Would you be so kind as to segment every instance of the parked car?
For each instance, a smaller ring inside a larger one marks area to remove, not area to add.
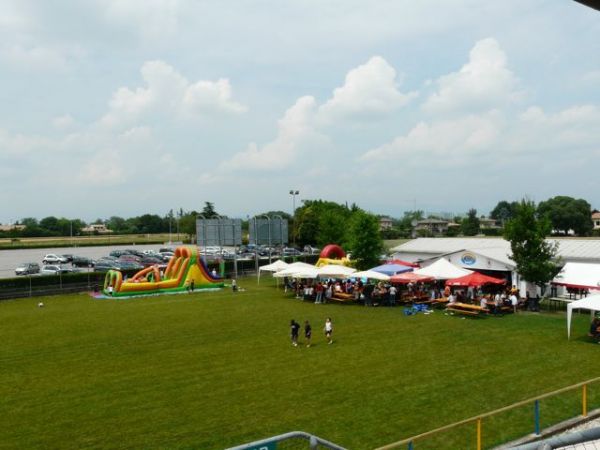
[[[67,259],[62,256],[54,254],[48,254],[42,259],[43,264],[63,264],[68,262]]]
[[[130,254],[128,250],[114,250],[109,253],[109,256],[117,258],[121,257],[123,255]]]
[[[303,249],[303,252],[307,254],[317,254],[321,251],[319,248],[311,246],[312,245],[305,245]]]
[[[165,261],[161,258],[149,256],[144,256],[146,257],[142,258],[139,262],[142,266],[147,267],[151,266],[156,265],[163,267],[166,267]]]
[[[140,258],[144,257],[145,255],[145,253],[139,250],[135,249],[128,249],[126,250],[129,254],[134,255]]]
[[[282,252],[282,255],[285,256],[298,256],[303,254],[298,250],[294,248],[284,248]]]
[[[73,256],[71,263],[74,267],[93,267],[95,263],[93,259],[85,257],[79,256]]]
[[[35,274],[40,272],[40,266],[36,263],[22,263],[16,267],[15,272],[16,275],[22,275]]]
[[[158,250],[158,253],[174,253],[174,249],[167,247],[163,247]]]
[[[123,261],[140,262],[142,258],[139,257],[139,256],[131,254],[122,254],[118,259],[118,261]]]
[[[96,262],[96,263],[94,267],[94,271],[97,272],[106,272],[110,270],[120,270],[120,268],[116,260],[106,259],[101,259]]]
[[[119,261],[116,265],[116,269],[119,270],[140,270],[144,268],[144,266],[137,262],[133,261]]]
[[[42,268],[40,273],[43,275],[55,275],[67,273],[72,272],[72,269],[70,268],[63,267],[59,265],[44,265]]]

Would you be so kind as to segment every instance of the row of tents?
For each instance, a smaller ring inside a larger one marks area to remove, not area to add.
[[[477,287],[488,284],[499,285],[506,284],[505,280],[492,277],[456,266],[445,259],[441,258],[429,266],[422,268],[416,268],[414,264],[397,261],[392,261],[365,271],[357,271],[353,268],[341,265],[332,264],[319,267],[301,262],[297,262],[289,264],[281,260],[259,268],[259,278],[261,272],[271,272],[275,278],[301,278],[305,279],[326,278],[349,278],[366,279],[404,284],[445,280],[448,286]]]

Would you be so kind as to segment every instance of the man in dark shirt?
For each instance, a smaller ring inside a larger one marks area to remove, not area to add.
[[[292,319],[290,324],[292,345],[296,347],[298,346],[298,337],[300,326],[296,321]]]
[[[306,347],[310,347],[311,346],[311,342],[312,330],[311,326],[308,321],[307,319],[305,322],[304,328],[306,343]]]

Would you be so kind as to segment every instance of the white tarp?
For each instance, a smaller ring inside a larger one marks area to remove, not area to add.
[[[560,272],[552,281],[555,284],[582,289],[600,289],[600,264],[567,262]]]
[[[373,279],[382,281],[386,281],[390,280],[390,276],[387,275],[383,273],[370,270],[366,270],[366,271],[352,273],[351,276],[353,278],[362,278]]]
[[[337,265],[329,264],[331,265],[326,265],[319,268],[319,274],[321,277],[346,278],[351,275],[353,276],[354,272],[356,272],[356,269],[349,267],[341,265]]]
[[[315,266],[307,263],[301,262],[296,262],[290,264],[284,269],[274,273],[273,276],[277,278],[292,277],[297,272],[301,269],[305,269],[307,268],[311,269],[315,269]]]
[[[441,258],[428,266],[414,271],[415,274],[433,277],[437,280],[444,280],[458,278],[473,273],[473,271],[456,266],[443,258]]]
[[[567,306],[567,324],[568,338],[570,339],[571,324],[572,314],[573,309],[586,309],[591,311],[592,316],[596,311],[600,311],[600,294],[596,294],[583,299],[571,302]]]
[[[259,271],[276,272],[277,272],[286,268],[289,267],[289,264],[282,260],[277,260],[271,264],[259,267]]]

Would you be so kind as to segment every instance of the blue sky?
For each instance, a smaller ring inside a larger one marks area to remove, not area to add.
[[[0,28],[0,177],[2,181],[0,222],[51,215],[92,219],[117,215],[128,217],[148,212],[164,215],[171,209],[201,209],[205,201],[213,202],[220,213],[240,218],[270,210],[292,210],[291,188],[300,190],[299,198],[354,202],[372,212],[398,216],[415,205],[424,211],[461,213],[473,207],[486,214],[499,201],[527,197],[540,201],[559,194],[583,198],[600,209],[600,13],[573,1],[512,0],[504,2],[458,1],[305,1],[246,1],[114,0],[60,1],[4,0]]]

